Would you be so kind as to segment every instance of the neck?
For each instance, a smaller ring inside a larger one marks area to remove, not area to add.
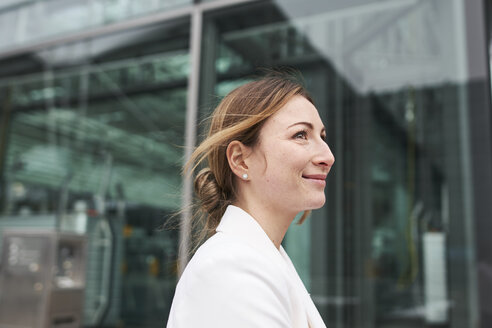
[[[288,228],[294,219],[296,214],[297,213],[283,213],[276,209],[265,206],[261,206],[261,204],[252,204],[242,200],[234,203],[234,205],[241,208],[253,217],[260,225],[277,249],[279,249]]]

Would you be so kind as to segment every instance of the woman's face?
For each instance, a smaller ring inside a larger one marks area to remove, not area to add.
[[[324,190],[326,177],[335,160],[325,140],[326,132],[317,110],[311,102],[301,96],[295,96],[281,109],[265,122],[260,132],[258,143],[253,147],[252,152],[248,159],[248,172],[253,189],[258,201],[269,208],[276,211],[285,211],[296,214],[305,210],[320,208],[325,202]]]

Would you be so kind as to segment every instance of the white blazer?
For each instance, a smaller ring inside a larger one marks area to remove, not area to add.
[[[281,245],[279,251],[256,220],[240,208],[230,205],[227,209],[214,235],[207,240],[197,251],[187,266],[177,285],[166,328],[232,328],[251,328],[255,327],[278,328],[327,328],[297,273],[291,261]]]

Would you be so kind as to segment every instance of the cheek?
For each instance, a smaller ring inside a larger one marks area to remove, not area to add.
[[[290,144],[290,142],[281,142],[271,146],[272,151],[268,153],[270,155],[268,159],[284,165],[287,166],[293,166],[297,162],[299,162],[302,157],[302,149],[298,149],[295,145]]]
[[[295,184],[299,182],[295,179],[300,176],[307,165],[307,160],[306,150],[292,144],[288,141],[282,141],[269,144],[268,145],[264,144],[262,160],[258,167],[263,167],[263,178],[265,183],[273,184],[277,187]]]
[[[289,170],[297,173],[303,170],[307,166],[309,162],[308,157],[305,150],[301,148],[297,147],[286,147],[286,149],[279,151],[276,159],[277,163],[282,166]]]
[[[276,185],[285,187],[300,183],[298,178],[302,175],[303,170],[306,166],[304,162],[301,161],[298,155],[291,152],[279,152],[274,156],[268,158],[268,168],[265,175],[265,180]]]

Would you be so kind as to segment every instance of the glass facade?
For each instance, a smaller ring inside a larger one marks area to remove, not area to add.
[[[0,5],[0,49],[7,52],[15,47],[19,47],[46,40],[67,35],[76,32],[91,30],[117,23],[128,19],[181,8],[193,2],[189,0],[141,0],[137,1],[119,0],[91,0],[87,1],[73,0],[4,0]]]
[[[261,74],[261,68],[292,67],[301,73],[327,128],[327,140],[337,160],[327,180],[327,203],[301,226],[293,224],[283,242],[328,327],[348,328],[489,327],[492,323],[492,284],[490,248],[492,173],[490,99],[489,31],[490,3],[481,0],[295,1],[236,1],[216,0],[193,4],[177,0],[175,6],[165,7],[162,1],[150,1],[141,16],[183,8],[163,21],[146,23],[131,15],[121,16],[118,31],[104,32],[88,37],[79,36],[32,48],[0,60],[0,229],[13,226],[50,227],[85,233],[89,239],[84,326],[93,326],[160,327],[165,324],[178,273],[178,245],[187,231],[163,230],[159,227],[180,208],[187,191],[179,173],[191,138],[185,125],[203,121],[225,93]],[[137,2],[113,1],[115,11],[127,10]],[[14,4],[0,14],[11,18],[21,13]],[[89,26],[76,14],[72,23],[84,30]],[[112,243],[104,242],[113,230]],[[105,1],[92,1],[97,8]]]
[[[179,210],[181,185],[180,174],[183,152],[187,83],[189,71],[189,23],[186,18],[53,47],[16,59],[23,74],[18,77],[12,70],[1,82],[3,123],[2,136],[5,143],[2,159],[2,201],[0,227],[57,227],[64,231],[82,232],[89,237],[84,314],[84,324],[90,326],[100,325],[101,319],[105,325],[115,326],[121,323],[146,327],[161,326],[166,321],[175,285],[178,232],[159,229],[167,216]],[[115,233],[109,246],[108,224]],[[102,312],[109,304],[109,310],[102,320]],[[11,66],[7,62],[1,67],[8,71]],[[25,74],[25,67],[31,67],[29,74]]]

